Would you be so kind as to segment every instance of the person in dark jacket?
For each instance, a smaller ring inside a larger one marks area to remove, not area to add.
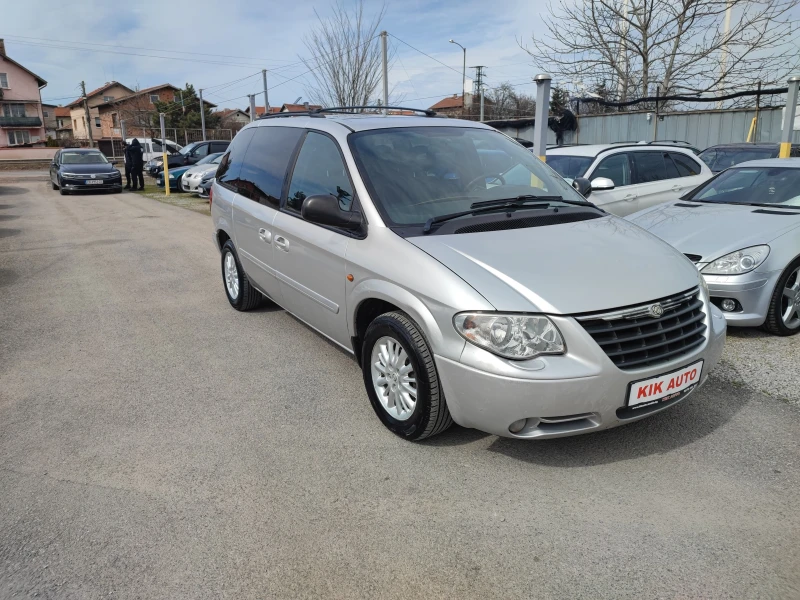
[[[144,165],[143,156],[143,150],[137,138],[134,138],[129,148],[131,165],[131,172],[133,179],[133,185],[131,189],[134,191],[138,189],[144,189],[144,184],[143,169]]]
[[[130,145],[123,141],[124,151],[124,164],[126,183],[124,189],[129,190],[131,189],[131,160]]]

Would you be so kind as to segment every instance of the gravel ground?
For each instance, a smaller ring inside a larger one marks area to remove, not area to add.
[[[385,430],[371,411],[355,361],[284,312],[270,307],[242,315],[227,306],[208,217],[131,193],[60,196],[44,182],[8,185],[0,183],[0,598],[188,598],[662,598],[800,598],[800,409],[757,391],[775,377],[747,372],[789,358],[795,342],[733,334],[726,367],[717,371],[703,388],[670,410],[637,423],[596,434],[536,443],[503,439],[456,427],[427,442],[410,445]]]

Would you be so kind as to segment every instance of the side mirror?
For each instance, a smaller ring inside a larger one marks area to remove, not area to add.
[[[118,161],[114,160],[112,160],[108,162],[110,163],[108,164],[115,165],[116,165]]]
[[[583,177],[578,177],[574,179],[573,178],[572,187],[585,198],[589,196],[592,190],[592,186],[591,182],[587,179]]]
[[[608,178],[602,177],[597,177],[591,181],[591,187],[593,191],[603,191],[612,190],[616,187],[614,181]]]
[[[314,223],[342,228],[349,230],[358,230],[361,226],[361,219],[360,214],[352,211],[344,211],[340,209],[338,197],[330,195],[314,195],[304,199],[301,211],[302,217],[308,221]]]

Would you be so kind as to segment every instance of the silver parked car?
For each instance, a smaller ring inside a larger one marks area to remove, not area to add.
[[[726,325],[720,311],[710,304],[704,282],[690,261],[669,245],[628,222],[607,214],[582,198],[570,185],[523,147],[497,131],[479,123],[421,116],[366,116],[328,112],[263,118],[241,129],[221,162],[212,191],[213,236],[221,252],[222,279],[229,303],[237,310],[253,309],[267,297],[352,354],[361,365],[367,395],[384,426],[406,439],[419,440],[443,431],[453,422],[502,436],[531,439],[566,436],[613,427],[645,417],[677,403],[704,382],[722,354]],[[314,370],[314,348],[298,358]]]
[[[748,161],[728,169],[677,201],[628,216],[633,222],[670,243],[696,263],[709,288],[712,302],[721,308],[730,325],[760,326],[777,335],[792,335],[800,332],[800,158]]]

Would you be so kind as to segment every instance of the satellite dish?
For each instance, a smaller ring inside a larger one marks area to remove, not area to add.
[[[302,96],[298,97],[293,103],[294,104],[298,104],[302,98]]]

